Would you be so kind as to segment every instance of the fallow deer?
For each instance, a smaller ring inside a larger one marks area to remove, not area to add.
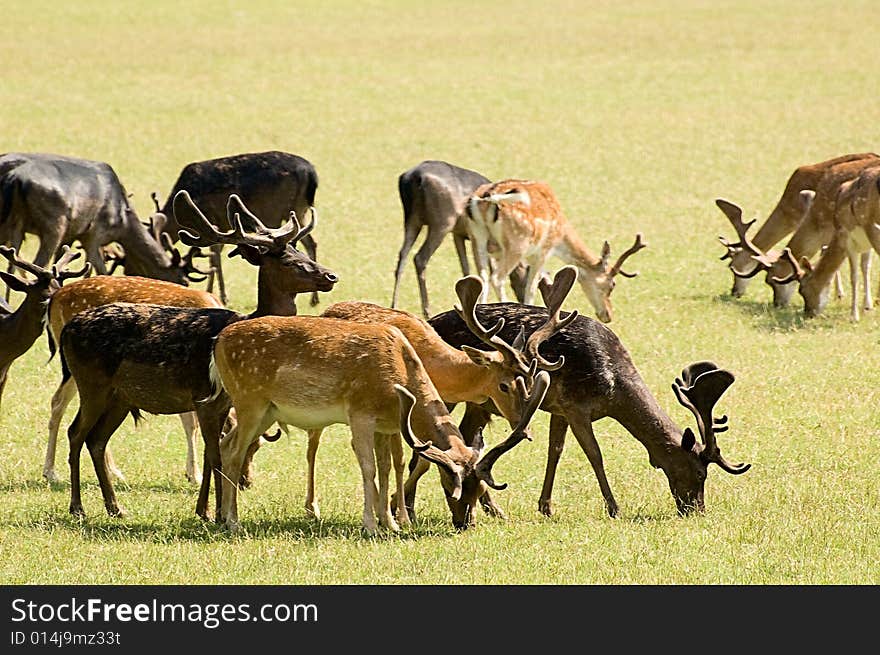
[[[543,274],[547,258],[554,255],[577,268],[580,285],[600,320],[607,323],[612,320],[611,294],[616,284],[615,276],[634,277],[638,273],[627,273],[621,269],[627,258],[646,246],[640,232],[631,247],[610,264],[610,244],[605,242],[600,256],[596,256],[580,239],[565,216],[551,188],[544,182],[509,179],[479,187],[471,196],[467,204],[468,224],[478,269],[485,286],[482,302],[486,301],[490,283],[500,301],[505,302],[504,282],[512,270],[522,262],[528,267],[524,284],[523,302],[531,305]],[[494,265],[490,267],[488,245],[491,240],[497,244],[498,251],[493,257]]]
[[[726,417],[711,419],[711,408],[733,380],[733,375],[705,362],[689,365],[674,386],[679,401],[695,413],[702,443],[697,442],[689,427],[682,431],[661,408],[641,377],[625,347],[611,330],[589,317],[580,316],[541,344],[542,357],[564,359],[564,365],[552,373],[550,387],[541,408],[551,414],[547,465],[538,509],[545,515],[552,515],[552,488],[567,429],[571,428],[594,470],[609,516],[617,516],[619,509],[607,479],[600,449],[591,424],[604,417],[614,418],[647,449],[651,465],[665,472],[678,511],[683,514],[704,509],[704,485],[709,464],[714,463],[730,474],[741,474],[749,469],[750,464],[731,464],[722,456],[717,443],[716,433],[726,430]],[[482,304],[476,307],[477,320],[486,325],[505,319],[500,338],[513,339],[521,329],[529,336],[548,322],[548,309],[513,303]],[[430,319],[429,323],[451,345],[481,347],[481,343],[456,312],[449,310]],[[467,431],[478,430],[488,419],[490,408],[469,405],[461,425],[468,425]],[[414,480],[406,484],[407,504],[414,502],[415,492]],[[484,472],[484,480],[492,481],[491,469]],[[546,281],[540,287],[547,289]]]
[[[12,265],[34,276],[34,280],[24,280],[8,272],[0,271],[0,277],[10,289],[27,295],[15,311],[0,313],[0,401],[7,380],[9,369],[14,361],[28,351],[40,335],[45,321],[47,302],[60,290],[65,280],[82,276],[89,273],[91,265],[87,262],[80,271],[67,271],[67,266],[82,254],[71,252],[69,246],[63,246],[58,260],[51,268],[47,269],[20,258],[14,248],[0,245],[0,254]]]
[[[240,256],[259,269],[256,310],[247,316],[224,308],[187,308],[149,304],[115,303],[77,313],[62,329],[60,345],[64,381],[74,377],[80,397],[80,410],[69,429],[71,480],[70,513],[84,515],[80,491],[80,454],[83,444],[87,445],[97,473],[107,511],[112,515],[122,514],[111,483],[104,456],[108,440],[130,412],[137,417],[140,411],[165,415],[196,411],[205,447],[204,472],[196,508],[197,515],[207,518],[207,505],[213,471],[217,511],[221,500],[219,439],[230,408],[228,396],[213,393],[208,367],[215,338],[225,326],[250,317],[296,314],[294,298],[296,293],[331,290],[338,277],[294,248],[294,244],[315,227],[314,214],[309,225],[301,228],[294,213],[279,229],[269,229],[234,195],[230,196],[227,209],[231,230],[223,233],[204,216],[184,189],[176,195],[175,207],[184,202],[191,223],[184,223],[179,235],[185,244],[198,247],[226,244],[235,246],[231,254]],[[249,228],[245,231],[242,215],[246,216]]]
[[[791,174],[780,198],[772,211],[751,240],[752,244],[763,252],[776,256],[770,249],[796,229],[804,216],[800,193],[805,190],[815,190],[819,180],[829,169],[838,164],[866,159],[876,159],[880,156],[873,153],[858,153],[845,155],[817,163],[800,166]],[[739,242],[732,242],[721,237],[721,242],[727,249],[727,253],[721,257],[722,260],[729,259],[729,268],[733,271],[750,271],[755,265],[751,258],[753,253],[746,247],[742,237]],[[734,273],[731,295],[735,297],[743,297],[750,279]],[[741,211],[738,218],[733,218],[736,214],[731,214],[726,207],[718,205],[735,227],[741,223]],[[755,221],[751,221],[745,227],[746,231]]]
[[[773,280],[780,284],[799,282],[799,291],[804,301],[805,317],[815,317],[823,311],[828,300],[831,277],[841,264],[844,258],[848,258],[850,266],[852,291],[851,320],[859,321],[858,269],[861,264],[864,287],[863,300],[865,310],[873,308],[870,285],[870,257],[872,249],[880,254],[880,165],[863,170],[858,177],[841,184],[834,211],[834,235],[815,267],[803,256],[799,262],[790,249],[786,248],[783,255],[792,270],[791,275]]]
[[[78,240],[86,253],[86,258],[98,274],[107,274],[101,248],[113,242],[119,243],[125,251],[125,273],[171,281],[180,284],[204,280],[203,273],[194,266],[193,258],[199,254],[194,248],[184,257],[173,247],[169,253],[139,220],[116,173],[108,163],[41,153],[10,153],[0,157],[0,241],[19,249],[27,233],[36,235],[41,243],[32,262],[39,266],[45,266],[60,253],[61,246]]]
[[[817,182],[814,194],[800,194],[802,219],[786,246],[797,261],[802,257],[812,257],[831,241],[834,234],[834,206],[841,184],[858,176],[862,170],[877,164],[880,158],[869,153],[865,158],[839,162],[826,169]],[[793,272],[788,259],[763,250],[747,237],[747,232],[754,221],[745,224],[742,219],[742,210],[734,204],[719,198],[716,203],[729,218],[739,238],[737,246],[748,252],[754,264],[751,270],[732,269],[736,276],[752,277],[763,271],[768,271],[765,280],[773,289],[773,304],[777,307],[787,306],[796,288],[795,283],[780,284],[778,280],[787,279]],[[722,238],[722,243],[729,247],[728,242]]]
[[[490,400],[513,428],[522,417],[523,398],[515,378],[522,377],[530,385],[538,365],[544,370],[555,370],[565,362],[549,362],[537,356],[538,343],[566,325],[565,321],[548,324],[548,329],[537,332],[527,346],[508,344],[476,322],[473,316],[473,308],[482,292],[481,279],[469,275],[456,283],[456,291],[461,303],[461,316],[483,343],[493,348],[493,352],[487,352],[467,346],[457,349],[446,343],[427,322],[408,312],[385,308],[371,303],[352,301],[334,303],[321,316],[365,323],[390,325],[399,328],[413,347],[444,402],[453,406],[459,402],[483,403]],[[308,463],[306,510],[318,517],[318,507],[315,500],[314,470],[316,453],[322,430],[309,430]],[[557,284],[563,277],[572,280],[559,298],[560,305],[576,275],[574,267],[566,267],[557,276]],[[503,517],[503,513],[486,493],[481,499],[487,512]],[[514,431],[529,438],[527,431]],[[569,317],[571,321],[577,316],[576,312]],[[530,359],[525,353],[536,353]],[[420,460],[426,471],[427,462]]]
[[[93,277],[75,282],[61,289],[50,300],[48,310],[48,328],[50,353],[54,354],[55,344],[60,343],[61,330],[72,317],[82,311],[116,302],[149,303],[180,307],[203,308],[218,308],[223,306],[215,296],[207,291],[186,287],[169,282],[135,276],[107,276]],[[59,385],[52,398],[48,440],[42,476],[49,482],[58,482],[54,467],[58,431],[66,409],[76,394],[76,385],[71,378]],[[186,475],[191,482],[200,484],[201,476],[195,457],[195,435],[196,419],[193,413],[180,414],[187,442]],[[116,478],[125,479],[121,472],[113,462],[109,448],[106,452],[110,471]]]
[[[237,479],[247,455],[263,431],[276,422],[314,431],[339,422],[351,426],[352,446],[361,469],[364,493],[363,526],[370,535],[376,532],[378,524],[394,532],[410,521],[404,507],[398,504],[396,520],[391,511],[388,494],[388,475],[393,464],[399,497],[403,496],[403,456],[401,435],[420,457],[437,464],[455,527],[468,527],[473,506],[485,488],[477,475],[482,447],[480,439],[467,446],[413,346],[397,327],[322,317],[270,317],[237,322],[222,330],[215,343],[214,360],[217,386],[229,395],[237,413],[238,424],[220,442],[224,479],[222,514],[229,529],[238,532],[237,485],[229,483],[230,477]],[[528,403],[515,430],[523,430],[541,401],[549,383],[546,372],[538,373]],[[375,486],[378,467],[379,490]]]
[[[291,210],[299,217],[304,217],[315,204],[318,176],[313,164],[301,156],[281,151],[245,153],[188,163],[181,171],[164,205],[160,206],[156,194],[151,194],[157,211],[149,218],[155,232],[166,234],[173,243],[177,243],[179,226],[172,209],[174,199],[180,190],[186,190],[203,213],[223,231],[235,227],[228,223],[225,212],[228,197],[232,194],[238,195],[246,206],[269,227],[277,229]],[[211,246],[212,260],[207,289],[212,291],[215,274],[217,278],[220,299],[224,304],[228,302],[221,262],[222,243]],[[303,237],[302,244],[311,260],[317,261],[315,240],[311,233]],[[318,305],[318,293],[313,292],[310,305]],[[185,215],[181,219],[185,224],[189,218]],[[178,209],[187,214],[185,206]]]

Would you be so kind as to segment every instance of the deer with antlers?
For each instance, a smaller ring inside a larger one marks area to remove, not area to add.
[[[47,315],[50,354],[54,355],[56,344],[60,343],[60,337],[63,326],[74,316],[83,311],[115,302],[145,303],[194,308],[222,308],[222,303],[209,292],[164,281],[134,276],[119,276],[105,275],[79,280],[59,290],[50,300]],[[72,378],[62,382],[53,394],[48,428],[49,432],[42,475],[48,482],[59,482],[54,466],[58,431],[66,409],[76,395],[76,386]],[[185,472],[187,479],[196,484],[201,484],[201,475],[195,456],[195,432],[197,421],[194,413],[180,414],[184,430],[187,447]],[[109,449],[106,452],[110,474],[123,481],[124,476],[114,462]]]
[[[877,164],[880,158],[868,152],[862,159],[846,159],[828,166],[816,181],[815,189],[801,191],[798,195],[802,219],[786,245],[796,259],[813,256],[831,241],[834,234],[834,209],[837,196],[842,184],[858,176],[862,170]],[[720,236],[721,243],[727,248],[729,253],[742,251],[751,261],[751,268],[747,270],[734,267],[731,269],[736,276],[746,278],[753,277],[763,271],[768,271],[765,280],[773,290],[773,304],[777,307],[787,306],[796,288],[794,283],[781,284],[777,280],[786,279],[792,274],[793,270],[788,260],[777,253],[766,251],[748,237],[747,233],[755,221],[743,222],[741,207],[723,199],[717,199],[716,204],[728,218],[735,230],[739,240],[735,244]]]
[[[859,319],[858,271],[861,267],[863,282],[863,304],[865,311],[873,308],[870,285],[870,256],[873,250],[880,253],[880,164],[863,170],[858,177],[841,184],[835,203],[833,218],[834,234],[827,248],[822,253],[815,267],[806,256],[799,261],[789,248],[784,249],[783,256],[792,271],[787,277],[773,279],[778,284],[798,283],[798,289],[804,301],[805,316],[811,318],[820,315],[827,304],[831,279],[845,258],[849,260],[852,288],[851,319],[856,323]]]
[[[14,361],[28,351],[40,335],[45,321],[47,303],[62,287],[64,281],[86,275],[90,272],[91,266],[88,262],[80,271],[67,270],[68,265],[83,253],[73,252],[65,245],[57,262],[47,269],[20,258],[15,249],[5,246],[0,246],[0,253],[10,264],[34,276],[34,280],[24,280],[5,271],[0,271],[0,277],[10,289],[26,294],[25,299],[15,311],[0,313],[0,401],[7,380],[9,369]]]
[[[733,274],[732,296],[739,297],[744,295],[750,278],[736,273],[753,269],[756,265],[751,258],[754,254],[746,244],[751,243],[758,249],[775,257],[777,253],[769,251],[772,247],[795,230],[804,216],[801,192],[807,190],[815,190],[819,181],[828,170],[841,163],[880,158],[875,153],[860,153],[844,155],[813,164],[799,166],[791,175],[775,207],[753,237],[749,238],[745,234],[756,221],[743,224],[741,219],[742,213],[733,203],[720,199],[715,203],[737,230],[739,241],[733,242],[723,237],[719,238],[728,251],[719,259],[730,260],[728,266]]]
[[[523,352],[522,344],[511,345],[496,336],[499,326],[487,331],[473,319],[473,307],[482,292],[482,284],[479,278],[468,276],[456,282],[456,292],[462,304],[461,315],[468,326],[493,351],[487,352],[467,346],[457,349],[444,342],[427,322],[408,312],[386,308],[370,303],[351,301],[334,303],[321,316],[365,323],[392,325],[401,331],[413,347],[444,402],[452,406],[461,402],[484,403],[490,399],[517,434],[529,438],[525,428],[516,428],[527,402],[526,388],[531,386],[538,366],[545,370],[555,370],[561,362],[548,362],[537,355],[537,343],[563,327],[565,323],[558,323],[535,335]],[[317,517],[317,506],[314,496],[314,465],[321,429],[309,430],[307,510]],[[504,452],[492,448],[481,460],[477,476]],[[486,510],[494,515],[504,516],[501,510],[486,493],[482,498]],[[421,468],[419,476],[429,469],[428,461],[415,457]],[[456,524],[473,521],[470,517],[453,517]],[[575,274],[573,267],[566,267],[568,274]],[[407,507],[413,519],[412,505]]]
[[[606,476],[600,448],[591,424],[604,417],[614,418],[647,449],[651,465],[665,472],[678,511],[683,514],[704,509],[704,485],[709,464],[714,463],[726,472],[737,475],[748,471],[750,464],[731,464],[721,454],[715,435],[727,429],[727,417],[712,418],[712,409],[733,380],[733,375],[708,362],[700,362],[686,367],[674,385],[676,396],[695,416],[702,443],[698,442],[689,427],[682,431],[661,408],[641,377],[625,347],[611,330],[591,318],[562,313],[559,306],[566,293],[564,286],[551,286],[544,279],[539,286],[548,309],[511,303],[484,304],[475,306],[475,318],[482,324],[496,324],[505,320],[497,335],[506,340],[515,339],[521,330],[530,337],[547,326],[549,320],[566,322],[562,329],[554,329],[551,337],[539,341],[542,357],[563,364],[550,374],[550,385],[541,408],[551,414],[547,462],[539,509],[545,515],[552,515],[552,487],[569,426],[593,468],[609,515],[616,516],[619,510]],[[454,346],[485,347],[456,311],[448,311],[431,318],[429,322],[443,339]],[[468,431],[477,430],[487,421],[494,408],[469,404],[462,422]],[[491,470],[484,470],[483,478],[492,489],[503,487],[494,482]],[[414,502],[415,486],[407,481],[407,504]],[[517,439],[498,445],[499,449],[516,445]],[[570,287],[574,280],[562,280]]]
[[[60,346],[64,381],[74,378],[80,397],[80,409],[69,429],[71,480],[70,513],[84,515],[80,490],[79,460],[83,444],[87,445],[95,467],[107,511],[112,515],[122,514],[104,460],[108,440],[130,412],[137,418],[141,411],[163,415],[196,411],[205,447],[204,470],[195,512],[207,519],[207,505],[213,471],[217,517],[222,493],[219,444],[221,431],[230,409],[228,395],[213,392],[209,369],[214,340],[221,330],[235,322],[258,316],[295,314],[295,294],[332,289],[338,277],[294,248],[295,244],[315,227],[315,214],[308,226],[301,227],[294,213],[282,227],[270,230],[233,194],[226,207],[232,229],[223,233],[202,214],[184,189],[179,192],[175,200],[185,206],[192,223],[184,223],[179,236],[188,245],[201,247],[221,243],[234,246],[231,255],[239,255],[259,269],[256,310],[247,316],[224,308],[194,308],[128,303],[114,303],[78,313],[62,328]]]
[[[482,301],[486,301],[490,283],[499,300],[506,301],[504,281],[521,262],[528,266],[524,283],[523,304],[532,303],[543,275],[546,262],[551,254],[577,267],[579,284],[602,322],[610,322],[612,318],[611,294],[616,284],[615,276],[634,277],[637,273],[626,273],[621,267],[629,257],[646,246],[640,232],[631,247],[618,257],[614,264],[610,264],[611,248],[606,240],[599,257],[586,247],[567,220],[551,188],[544,182],[509,179],[479,187],[471,196],[467,204],[468,226],[473,244],[475,261],[485,289]],[[493,254],[490,267],[489,241],[497,243],[497,252]]]
[[[395,326],[322,317],[296,317],[263,317],[236,323],[223,330],[217,338],[214,354],[217,384],[231,397],[239,423],[220,442],[224,481],[222,514],[229,529],[238,532],[237,488],[227,480],[238,477],[248,453],[264,431],[275,422],[314,431],[338,422],[349,425],[363,483],[363,528],[372,535],[381,526],[394,532],[410,521],[402,504],[392,516],[388,491],[390,469],[394,467],[399,497],[403,495],[403,454],[401,436],[420,457],[438,466],[444,491],[457,527],[467,527],[472,509],[485,487],[476,475],[482,451],[481,439],[466,444],[413,346]],[[516,430],[522,430],[541,401],[546,386],[545,373],[539,373]]]

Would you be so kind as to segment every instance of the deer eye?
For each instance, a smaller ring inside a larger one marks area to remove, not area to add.
[[[507,383],[503,382],[499,384],[499,388],[502,393],[509,393],[510,389],[510,385]]]

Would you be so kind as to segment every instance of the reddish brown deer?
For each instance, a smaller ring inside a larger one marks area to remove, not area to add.
[[[77,313],[62,329],[60,343],[64,380],[75,379],[80,398],[80,409],[69,430],[71,478],[70,513],[82,515],[79,460],[83,444],[87,445],[95,467],[107,511],[112,515],[121,514],[105,461],[106,443],[129,413],[138,416],[140,411],[158,414],[177,414],[196,411],[205,447],[204,471],[196,508],[197,515],[207,518],[208,493],[214,472],[216,508],[219,512],[221,496],[219,439],[231,405],[225,393],[214,394],[208,370],[215,338],[225,326],[250,317],[295,313],[295,294],[331,290],[338,278],[294,247],[314,226],[314,222],[302,229],[293,213],[285,226],[270,230],[233,195],[228,200],[228,219],[233,228],[223,233],[203,215],[185,190],[177,193],[176,203],[185,203],[191,220],[181,231],[181,239],[190,246],[233,245],[232,255],[239,255],[259,269],[256,310],[247,316],[224,308],[188,308],[148,304],[114,303]],[[243,214],[252,228],[243,229]]]
[[[462,304],[460,315],[483,343],[494,349],[490,353],[467,346],[457,349],[444,342],[427,322],[408,312],[386,308],[370,303],[353,301],[334,303],[321,316],[365,323],[390,325],[399,328],[413,347],[444,402],[451,406],[460,402],[483,403],[490,400],[513,428],[521,420],[524,403],[521,389],[516,385],[516,377],[522,377],[530,387],[538,364],[545,370],[555,370],[565,362],[548,362],[536,354],[540,342],[565,326],[566,322],[548,322],[546,329],[537,331],[523,350],[522,343],[518,348],[503,341],[495,335],[501,326],[486,331],[474,318],[474,307],[482,291],[481,279],[471,276],[457,281],[456,292]],[[309,513],[319,516],[315,493],[314,474],[315,458],[322,429],[309,430],[308,477],[306,508]],[[574,267],[566,267],[557,276],[557,284],[568,287],[560,291],[558,301],[560,305],[577,276]],[[484,494],[484,509],[496,515],[503,516],[503,512]],[[527,439],[527,431],[516,431]],[[420,459],[426,471],[428,463]],[[566,321],[576,318],[576,311]],[[531,359],[524,352],[534,353]]]
[[[55,344],[60,343],[61,330],[68,321],[79,312],[116,302],[149,303],[192,308],[223,307],[220,302],[212,293],[159,280],[134,276],[97,276],[75,282],[63,288],[51,298],[48,310],[48,326],[50,350],[54,355]],[[58,431],[66,409],[76,394],[76,385],[71,378],[59,385],[52,398],[48,440],[42,476],[49,482],[59,481],[54,467]],[[196,417],[193,413],[180,414],[187,442],[186,475],[191,482],[200,484],[201,476],[195,457],[195,437]],[[113,461],[108,448],[107,453],[109,472],[119,479],[125,478]]]
[[[25,280],[0,270],[0,277],[10,289],[25,294],[25,298],[15,311],[0,313],[0,401],[7,379],[9,370],[13,362],[27,352],[40,335],[46,318],[46,306],[49,301],[62,287],[65,280],[89,274],[91,265],[87,262],[85,266],[79,271],[66,270],[69,264],[82,255],[78,252],[71,252],[69,246],[63,246],[58,260],[49,270],[20,258],[14,248],[0,245],[0,253],[10,264],[34,276],[33,280]]]
[[[409,521],[405,508],[398,506],[396,519],[392,516],[388,494],[388,475],[393,464],[396,473],[398,494],[403,494],[403,456],[401,435],[419,456],[437,465],[455,526],[468,527],[473,506],[485,488],[476,473],[483,443],[466,445],[415,350],[399,329],[390,326],[303,315],[299,317],[262,317],[236,323],[222,330],[213,352],[218,384],[231,397],[239,423],[220,442],[224,479],[222,515],[230,529],[238,532],[237,485],[228,483],[230,476],[237,480],[246,457],[263,431],[276,422],[314,431],[338,422],[350,425],[353,446],[362,474],[364,494],[363,528],[372,535],[378,524],[392,531]],[[546,373],[539,373],[530,400],[516,429],[522,431],[546,392]],[[375,486],[378,467],[379,489]]]
[[[819,180],[828,170],[838,164],[866,159],[875,159],[880,157],[872,152],[845,155],[813,164],[799,166],[790,176],[780,198],[772,211],[751,240],[752,244],[758,249],[775,257],[777,253],[769,251],[772,247],[795,230],[804,216],[800,193],[805,190],[815,190]],[[727,252],[721,259],[730,259],[729,268],[733,271],[748,272],[755,267],[755,263],[751,258],[753,253],[746,246],[743,233],[738,242],[731,242],[720,236],[721,243],[727,248]],[[731,294],[735,297],[744,296],[750,278],[734,273]],[[737,219],[733,218],[727,208],[718,203],[726,203],[733,207],[732,203],[720,199],[716,202],[735,227],[741,223],[741,210]],[[755,221],[752,221],[744,225],[746,232]]]
[[[813,256],[832,240],[834,232],[834,206],[841,184],[858,176],[863,169],[877,164],[880,159],[875,155],[869,155],[864,158],[839,162],[826,169],[817,182],[814,194],[800,194],[802,219],[786,246],[796,259]],[[778,280],[787,279],[793,272],[788,260],[773,253],[765,252],[747,237],[747,231],[753,222],[743,223],[741,209],[732,203],[720,199],[715,202],[728,217],[737,233],[742,249],[749,253],[754,265],[750,271],[733,270],[734,274],[750,278],[763,271],[768,271],[765,280],[773,288],[773,304],[777,307],[787,306],[796,288],[795,283],[780,284]],[[805,203],[804,198],[812,200]]]
[[[870,255],[873,250],[880,253],[880,165],[863,170],[857,178],[841,184],[834,208],[834,235],[815,267],[803,256],[799,262],[788,247],[784,252],[784,258],[793,271],[788,277],[774,279],[779,285],[799,281],[799,291],[804,301],[805,317],[814,317],[820,315],[827,304],[831,279],[845,258],[849,259],[852,289],[851,320],[858,322],[859,316],[858,269],[861,264],[864,283],[863,303],[866,310],[873,309],[870,285]]]
[[[749,464],[731,464],[722,456],[717,443],[716,433],[725,430],[726,418],[710,420],[711,408],[733,380],[732,374],[705,363],[694,364],[686,368],[677,384],[679,400],[692,398],[691,404],[697,411],[697,425],[703,443],[697,443],[690,429],[681,430],[661,408],[644,382],[624,346],[612,331],[591,318],[580,316],[541,344],[542,356],[551,359],[564,358],[564,365],[551,374],[551,384],[541,408],[551,414],[548,455],[539,508],[544,515],[552,514],[552,488],[567,429],[571,428],[593,469],[610,516],[616,516],[619,510],[607,479],[600,449],[591,424],[604,417],[614,418],[647,449],[651,465],[664,471],[679,513],[704,509],[704,485],[709,465],[714,463],[727,473],[740,474],[748,470]],[[477,305],[476,316],[482,324],[493,324],[503,318],[505,323],[498,336],[512,340],[522,329],[528,336],[547,323],[549,310],[514,303]],[[481,347],[480,342],[456,312],[447,311],[428,320],[445,341],[456,347],[466,345]],[[488,420],[488,408],[469,405],[462,424],[468,423],[468,430],[476,430]],[[406,483],[407,506],[415,501],[415,479]],[[485,471],[483,480],[491,480],[491,471]]]
[[[626,273],[621,267],[629,257],[646,246],[639,232],[633,245],[611,264],[609,242],[605,242],[600,256],[595,255],[580,239],[566,218],[554,193],[546,183],[519,179],[509,179],[479,187],[472,195],[467,204],[468,223],[478,269],[485,286],[483,302],[487,300],[489,283],[502,303],[506,300],[505,280],[519,263],[527,265],[522,302],[532,304],[548,258],[553,254],[577,268],[580,285],[600,320],[607,323],[612,320],[611,294],[616,284],[615,276],[634,277],[637,273]],[[490,265],[488,245],[491,240],[498,248]]]

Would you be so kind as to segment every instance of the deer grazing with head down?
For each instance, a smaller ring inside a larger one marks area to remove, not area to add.
[[[558,323],[538,334],[527,347],[509,344],[473,321],[473,307],[482,290],[479,278],[467,277],[457,281],[456,292],[462,304],[462,315],[468,326],[493,351],[487,352],[467,346],[455,348],[446,343],[427,322],[408,312],[386,308],[370,303],[352,301],[336,303],[323,312],[321,316],[365,323],[392,325],[400,330],[413,347],[444,402],[452,406],[461,402],[481,404],[490,400],[513,429],[521,420],[526,402],[523,396],[523,389],[516,381],[519,377],[530,387],[538,366],[547,371],[560,367],[562,362],[549,362],[536,356],[529,358],[526,352],[537,353],[537,339],[544,339],[565,325]],[[314,498],[314,465],[321,429],[309,430],[307,511],[317,516],[317,505]],[[484,509],[496,515],[503,516],[503,512],[484,494]],[[484,468],[501,453],[491,450],[480,462]],[[424,459],[416,458],[421,468],[420,475],[428,470],[429,464]],[[513,430],[529,439],[527,430]],[[413,508],[410,504],[407,509],[413,519]]]
[[[619,510],[606,476],[600,448],[591,424],[604,417],[614,418],[647,449],[651,465],[665,472],[678,511],[683,514],[704,509],[704,486],[709,465],[713,463],[728,473],[741,474],[748,470],[749,464],[730,464],[721,454],[715,434],[726,430],[726,417],[713,418],[712,408],[733,380],[733,375],[708,362],[699,362],[686,367],[673,386],[679,401],[695,414],[701,442],[696,441],[693,430],[679,428],[661,408],[644,382],[624,346],[611,330],[591,318],[578,316],[540,344],[541,357],[564,362],[562,366],[551,373],[550,387],[541,408],[551,414],[547,462],[539,509],[545,516],[552,514],[552,488],[567,429],[571,428],[594,470],[609,516],[616,516]],[[496,324],[505,319],[498,336],[511,340],[522,330],[529,337],[548,323],[548,317],[559,314],[556,320],[567,321],[569,317],[559,311],[558,295],[565,295],[542,280],[540,287],[549,309],[510,303],[476,305],[475,317],[482,324]],[[457,312],[447,311],[428,320],[442,338],[455,347],[466,345],[485,348]],[[488,419],[491,408],[468,405],[462,424],[468,423],[468,430],[478,430]],[[407,483],[408,500],[415,495],[414,487]],[[492,480],[491,470],[486,470],[483,479]]]
[[[486,301],[490,283],[500,301],[506,301],[504,281],[521,262],[528,266],[523,293],[523,303],[532,304],[548,258],[554,255],[577,268],[580,285],[600,320],[607,323],[612,320],[611,294],[616,284],[616,276],[634,277],[637,273],[626,273],[621,267],[629,257],[646,246],[639,232],[633,245],[611,264],[611,248],[606,240],[599,257],[586,247],[567,220],[554,193],[545,182],[509,179],[479,187],[471,196],[467,204],[468,224],[479,274],[485,286],[482,302]],[[490,263],[489,241],[498,245]]]
[[[219,308],[223,306],[217,298],[209,292],[164,281],[134,276],[117,276],[105,275],[83,279],[66,286],[53,295],[48,308],[48,329],[50,353],[54,355],[55,345],[59,343],[62,329],[67,322],[79,312],[116,302],[149,303],[181,307],[200,308]],[[66,409],[76,394],[76,385],[72,379],[67,379],[59,385],[52,397],[48,439],[42,476],[49,482],[58,482],[54,466],[58,431]],[[195,430],[197,423],[195,414],[190,412],[180,415],[187,443],[186,472],[187,479],[197,484],[201,483],[201,476],[195,457]],[[106,452],[110,474],[123,481],[125,477],[114,463],[109,448]]]
[[[774,279],[779,284],[798,282],[798,289],[804,301],[805,316],[809,318],[817,316],[823,311],[828,301],[831,279],[845,258],[849,260],[852,290],[851,319],[856,323],[859,319],[858,270],[861,265],[863,284],[863,304],[865,311],[873,308],[870,285],[870,258],[872,251],[880,252],[880,165],[863,170],[858,177],[841,184],[836,200],[833,217],[834,231],[833,237],[814,267],[806,256],[798,260],[787,247],[782,255],[793,271],[788,277]]]
[[[772,247],[795,230],[804,216],[802,201],[800,195],[802,191],[816,189],[819,181],[829,169],[841,163],[870,159],[876,159],[880,156],[873,153],[858,153],[845,155],[817,163],[800,166],[791,174],[775,207],[749,242],[761,251],[775,257],[777,253],[769,251]],[[742,226],[743,230],[737,229],[740,240],[734,243],[720,236],[721,243],[728,249],[720,260],[729,260],[729,267],[733,275],[733,284],[731,294],[736,298],[744,295],[750,278],[736,272],[750,272],[756,265],[751,258],[754,253],[747,246],[746,233],[755,220],[743,225],[741,218],[742,213],[733,203],[720,199],[715,202],[735,227]]]
[[[63,282],[68,279],[80,277],[89,273],[90,266],[89,262],[79,271],[67,271],[67,266],[82,254],[78,252],[73,254],[68,246],[62,247],[61,256],[51,269],[47,269],[20,258],[15,249],[0,245],[0,254],[12,265],[34,276],[34,280],[25,280],[4,271],[0,271],[0,277],[10,289],[26,294],[25,300],[13,311],[0,313],[0,401],[7,380],[9,369],[14,361],[28,351],[41,334],[45,320],[48,302],[62,287]]]
[[[237,485],[229,483],[230,476],[238,479],[248,452],[252,451],[262,432],[275,422],[313,431],[338,423],[349,425],[363,483],[363,528],[372,535],[380,525],[394,532],[410,521],[401,503],[393,517],[388,493],[390,469],[394,466],[398,498],[403,496],[403,438],[419,457],[438,466],[444,491],[456,527],[468,527],[474,506],[486,487],[477,476],[482,452],[481,439],[466,444],[413,346],[396,326],[320,317],[282,317],[272,316],[237,322],[221,331],[213,351],[217,384],[231,397],[239,423],[220,442],[224,479],[222,514],[229,529],[238,532]],[[543,371],[537,375],[516,430],[523,431],[542,398],[549,380]],[[524,387],[523,377],[516,383]]]
[[[177,193],[175,207],[183,202],[193,223],[184,223],[179,236],[190,246],[233,245],[232,255],[239,255],[259,269],[256,310],[247,316],[224,308],[196,308],[130,303],[113,303],[78,313],[62,328],[60,346],[64,381],[74,378],[80,398],[80,408],[68,431],[70,445],[71,489],[70,512],[84,514],[80,491],[80,454],[84,443],[88,448],[98,477],[107,511],[112,515],[122,514],[111,483],[105,460],[106,443],[129,413],[138,416],[140,411],[158,414],[178,414],[196,411],[205,447],[204,473],[195,512],[207,519],[207,505],[213,471],[217,511],[221,500],[219,439],[231,405],[225,393],[214,394],[209,372],[213,341],[224,327],[247,318],[272,314],[293,315],[296,311],[294,298],[297,293],[332,290],[337,276],[294,248],[295,243],[315,227],[314,220],[302,229],[293,212],[285,226],[269,230],[234,194],[228,199],[228,219],[233,228],[226,232],[219,231],[199,210],[185,190]]]
[[[801,220],[786,246],[797,260],[803,257],[812,257],[831,241],[834,234],[834,211],[836,199],[841,185],[859,175],[863,169],[876,165],[880,160],[877,156],[869,153],[862,159],[845,159],[826,168],[817,181],[813,193],[799,192]],[[793,282],[782,284],[777,280],[787,279],[793,271],[788,259],[762,249],[746,235],[754,221],[746,223],[742,219],[742,211],[738,206],[719,198],[716,203],[729,219],[739,238],[738,243],[731,243],[722,237],[720,242],[728,248],[728,252],[741,250],[748,254],[751,261],[751,270],[732,269],[734,275],[746,278],[752,277],[763,271],[768,271],[765,280],[773,290],[773,304],[777,307],[787,306],[796,288]]]

